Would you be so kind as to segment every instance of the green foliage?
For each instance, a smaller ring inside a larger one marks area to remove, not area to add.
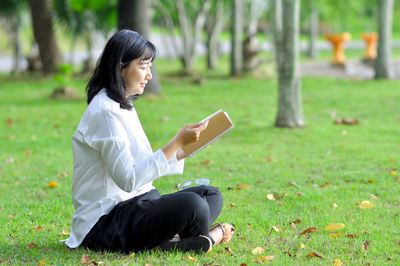
[[[58,73],[54,75],[54,78],[57,83],[57,87],[60,87],[64,88],[70,86],[72,82],[73,66],[69,64],[62,64],[57,66],[57,71]]]

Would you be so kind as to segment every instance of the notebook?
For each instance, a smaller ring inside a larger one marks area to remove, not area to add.
[[[227,113],[222,110],[218,110],[218,111],[206,118],[199,122],[209,120],[208,125],[206,129],[200,133],[199,140],[195,142],[187,144],[182,147],[183,151],[190,157],[191,157],[201,150],[209,145],[218,139],[229,131],[234,127],[233,123],[229,117]]]

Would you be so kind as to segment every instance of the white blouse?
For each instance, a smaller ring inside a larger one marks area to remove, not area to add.
[[[75,209],[72,220],[70,237],[65,242],[71,249],[79,246],[85,237],[101,216],[107,214],[120,202],[142,194],[154,189],[152,181],[162,176],[183,173],[184,160],[177,161],[176,154],[168,161],[161,149],[153,152],[135,110],[130,110],[121,109],[119,104],[107,96],[105,89],[102,89],[93,99],[86,110],[72,138],[72,144],[74,160],[73,167],[73,179],[72,198]]]

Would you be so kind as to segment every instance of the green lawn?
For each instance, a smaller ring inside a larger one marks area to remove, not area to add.
[[[236,125],[235,129],[211,146],[186,161],[184,175],[161,178],[154,183],[162,193],[174,192],[177,183],[185,179],[208,178],[222,191],[225,203],[219,221],[236,224],[236,234],[229,246],[237,256],[232,256],[221,246],[215,247],[210,255],[188,254],[198,260],[192,263],[184,253],[147,252],[133,255],[93,252],[80,248],[71,251],[61,243],[63,230],[70,230],[70,221],[73,211],[71,199],[72,173],[71,137],[86,107],[84,96],[85,77],[76,78],[73,85],[82,97],[80,101],[54,101],[49,98],[55,83],[52,79],[28,76],[17,78],[0,77],[0,225],[0,263],[21,265],[26,264],[79,264],[83,254],[88,254],[91,260],[108,264],[134,264],[173,265],[177,264],[224,265],[257,264],[251,261],[257,257],[273,255],[272,263],[279,265],[317,264],[330,265],[336,258],[347,265],[369,263],[376,265],[400,263],[399,205],[400,175],[400,94],[398,81],[356,81],[325,78],[302,78],[303,108],[307,126],[302,129],[282,129],[273,127],[277,106],[277,85],[275,80],[258,77],[229,78],[222,73],[203,72],[203,85],[193,84],[190,78],[183,78],[174,74],[180,65],[162,59],[158,64],[163,86],[162,94],[156,97],[144,96],[134,103],[154,149],[161,148],[186,123],[195,122],[220,109],[227,111]],[[351,117],[359,120],[359,125],[335,125],[333,117]],[[345,228],[337,232],[326,232],[323,227],[333,223],[343,223]],[[374,205],[369,209],[362,209],[357,205],[366,199]],[[318,232],[300,235],[302,231],[312,227],[318,228]],[[261,247],[265,250],[260,254],[251,254],[255,247]],[[283,197],[275,200],[266,199],[268,193]],[[57,182],[61,187],[48,188],[49,181]],[[249,184],[249,188],[235,189],[239,184]],[[323,257],[310,256],[313,252]],[[281,231],[274,230],[273,226],[279,227]],[[300,222],[291,226],[298,218]],[[350,234],[358,237],[345,237]]]

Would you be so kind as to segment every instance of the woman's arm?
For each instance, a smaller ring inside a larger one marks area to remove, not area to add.
[[[198,141],[200,133],[208,127],[208,121],[200,122],[201,123],[191,124],[185,125],[165,146],[161,148],[167,160],[169,160],[177,151],[177,159],[179,160],[185,158],[187,155],[182,151],[181,147],[187,144]]]

